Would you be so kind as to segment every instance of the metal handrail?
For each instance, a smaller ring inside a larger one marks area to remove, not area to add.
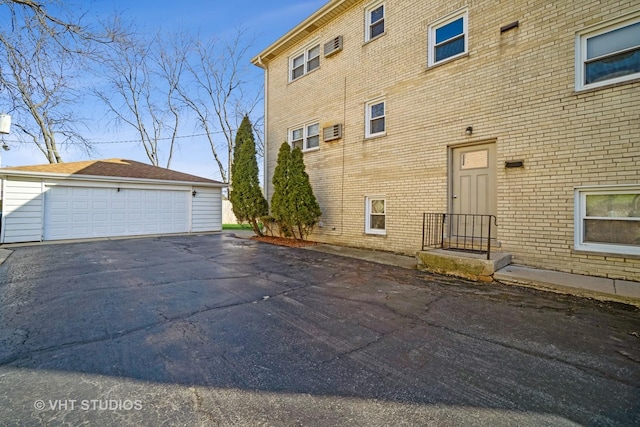
[[[497,227],[497,217],[493,215],[438,213],[423,213],[423,226],[422,249],[431,248],[435,248],[456,250],[487,254],[487,261],[491,257],[492,224]]]

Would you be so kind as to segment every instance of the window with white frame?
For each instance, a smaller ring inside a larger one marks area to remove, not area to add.
[[[467,53],[468,49],[468,14],[465,10],[444,18],[432,24],[428,28],[428,65],[430,66],[445,62],[459,57]]]
[[[640,255],[640,185],[634,186],[577,189],[575,197],[575,249],[588,251],[634,255]]]
[[[298,126],[289,130],[289,142],[292,147],[298,147],[304,151],[311,150],[319,148],[320,132],[320,128],[319,123],[312,123]]]
[[[377,100],[366,103],[366,122],[365,137],[371,137],[386,135],[386,104],[384,100]]]
[[[587,89],[613,83],[622,82],[640,77],[640,16],[636,16],[595,28],[578,34],[576,38],[576,90]]]
[[[383,235],[386,234],[386,199],[383,197],[367,197],[366,202],[365,215],[366,213],[365,232],[369,234],[379,234]]]
[[[294,55],[290,59],[290,67],[289,65],[290,73],[290,81],[295,80],[320,67],[320,44],[315,44],[310,47]]]
[[[369,41],[385,33],[385,3],[376,2],[365,10],[366,25],[365,32],[365,41]]]

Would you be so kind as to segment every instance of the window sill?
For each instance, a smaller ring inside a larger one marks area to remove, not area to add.
[[[609,83],[598,86],[585,88],[575,89],[572,95],[581,95],[586,94],[597,91],[621,86],[640,82],[640,77],[638,77],[622,81]]]
[[[388,33],[386,31],[376,36],[375,37],[365,41],[362,46],[364,47],[365,46],[383,37]]]
[[[320,147],[313,147],[315,148],[305,149],[301,150],[303,154],[312,152],[319,151],[320,149]]]
[[[288,83],[289,84],[295,83],[296,82],[311,74],[312,74],[321,69],[321,66],[318,67],[313,70],[312,70],[293,80],[289,80]],[[290,74],[290,69],[289,72]]]
[[[384,133],[380,133],[368,135],[365,135],[364,141],[371,140],[372,140],[385,137],[387,136],[387,133],[385,131]]]
[[[436,68],[440,67],[455,61],[459,59],[466,58],[467,58],[471,55],[467,52],[456,56],[455,56],[431,65],[427,65],[427,67],[425,71],[429,71]]]
[[[631,259],[640,259],[640,254],[632,254],[628,253],[624,254],[620,253],[603,250],[586,249],[581,248],[571,250],[571,254],[582,255],[587,255],[607,257],[611,257]]]
[[[384,237],[386,237],[386,231],[378,231],[367,230],[364,234],[365,236]]]

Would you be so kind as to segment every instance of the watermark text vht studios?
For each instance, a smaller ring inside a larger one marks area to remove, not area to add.
[[[47,400],[36,400],[34,403],[34,408],[39,411],[73,411],[77,410],[84,411],[138,411],[143,409],[143,402],[140,400],[118,399],[49,399]]]

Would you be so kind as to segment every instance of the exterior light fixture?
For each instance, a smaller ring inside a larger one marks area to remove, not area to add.
[[[10,132],[11,120],[11,116],[7,114],[3,113],[0,113],[0,135],[9,134]],[[1,146],[4,151],[8,151],[10,148],[2,139],[2,144]],[[1,156],[0,158],[0,168],[1,166]]]
[[[11,120],[11,116],[7,114],[1,113],[0,114],[0,134],[9,134],[10,132]]]
[[[192,191],[192,196],[195,197],[197,193],[197,191],[195,190]]]
[[[473,132],[473,128],[472,126],[468,126],[465,131],[466,136],[467,135],[471,135]]]

